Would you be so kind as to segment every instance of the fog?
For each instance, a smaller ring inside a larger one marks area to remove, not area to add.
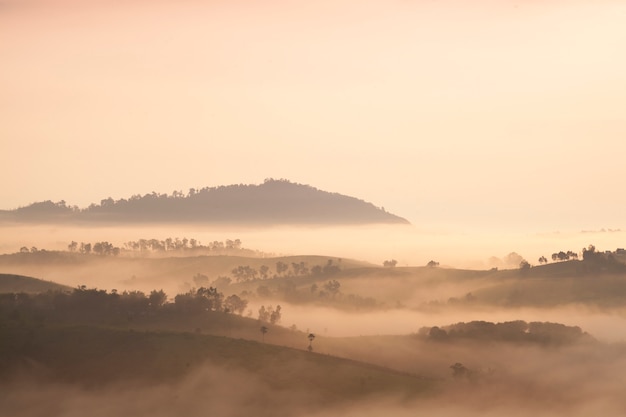
[[[275,410],[266,406],[280,404],[283,408],[298,412],[305,404],[312,404],[314,397],[303,392],[290,391],[288,395],[273,391],[254,374],[236,369],[227,369],[221,366],[207,364],[191,373],[181,381],[134,384],[122,383],[114,384],[98,389],[88,389],[69,384],[43,384],[25,379],[16,382],[0,394],[0,403],[4,415],[25,417],[47,415],[47,416],[70,417],[78,416],[109,417],[114,415],[145,416],[204,416],[208,415],[227,416],[255,415],[260,416],[283,415],[284,410]]]
[[[124,290],[164,289],[171,297],[192,287],[194,274],[206,274],[210,282],[220,275],[229,275],[234,265],[275,265],[267,257],[279,255],[323,255],[320,261],[341,259],[346,269],[331,275],[282,276],[238,282],[219,288],[225,295],[245,293],[249,302],[242,317],[212,326],[200,320],[168,316],[161,322],[150,315],[118,320],[105,316],[102,323],[126,334],[155,331],[172,333],[167,358],[186,354],[179,343],[191,337],[218,336],[251,343],[234,359],[195,364],[179,378],[137,378],[102,381],[89,377],[73,382],[64,381],[62,373],[28,357],[20,358],[24,370],[0,385],[0,407],[5,414],[19,417],[103,415],[166,416],[172,415],[265,416],[451,416],[551,416],[624,415],[626,404],[622,394],[626,376],[626,313],[620,297],[622,275],[576,275],[564,262],[561,275],[524,276],[517,265],[506,265],[508,253],[515,252],[531,262],[560,250],[578,251],[592,243],[601,250],[619,248],[625,232],[616,231],[510,234],[381,226],[353,227],[281,227],[262,229],[185,225],[129,227],[2,226],[0,249],[6,253],[18,252],[21,246],[64,251],[70,241],[108,241],[119,247],[129,240],[176,237],[194,238],[204,243],[241,238],[243,247],[259,251],[254,256],[231,259],[221,256],[168,258],[167,252],[161,255],[77,256],[65,263],[27,262],[13,261],[3,264],[2,273],[21,273],[69,285]],[[471,321],[508,322],[523,320],[578,326],[592,338],[553,345],[530,342],[460,339],[441,341],[426,338],[420,329]],[[537,285],[538,291],[551,290],[545,305],[533,304],[533,296],[518,305],[507,302],[508,292],[518,290],[520,285]],[[421,391],[363,390],[373,383],[387,384],[386,378],[413,378],[428,387]],[[256,311],[269,305],[282,305],[280,322],[270,325],[261,345]],[[616,303],[602,304],[583,286],[573,288],[578,278],[588,285],[605,286],[609,294],[615,288]],[[279,353],[256,357],[255,351],[289,346],[307,359],[286,359]],[[342,284],[337,294],[312,297],[312,284],[322,287],[335,278]],[[323,361],[349,359],[350,373],[337,376],[337,364]],[[454,376],[451,365],[462,364],[467,373]],[[383,260],[398,259],[397,268],[382,268]],[[311,353],[306,352],[308,332],[315,334]],[[440,268],[422,268],[430,260],[439,261]],[[103,366],[112,366],[105,355],[96,359]],[[380,381],[362,376],[375,370]],[[268,286],[269,296],[259,293],[258,286]],[[281,292],[282,285],[290,284],[293,293]],[[353,301],[372,298],[372,304],[358,304]],[[513,270],[488,270],[495,264]],[[224,323],[242,327],[223,330]],[[1,324],[12,323],[9,313]],[[120,348],[132,350],[132,343]]]
[[[588,308],[575,306],[545,309],[529,308],[501,309],[490,308],[472,309],[451,309],[436,313],[415,311],[404,309],[391,309],[379,311],[359,311],[347,313],[333,309],[300,306],[281,303],[283,314],[283,324],[288,325],[295,324],[299,329],[308,330],[328,337],[345,337],[383,335],[403,335],[417,333],[421,327],[444,326],[452,323],[476,321],[503,322],[519,320],[530,322],[536,321],[560,323],[571,326],[578,326],[597,339],[608,342],[626,342],[626,311],[622,310],[614,312],[594,311]]]
[[[547,417],[567,415],[578,417],[593,415],[620,416],[626,411],[626,401],[622,396],[626,365],[624,349],[603,349],[601,358],[582,349],[564,349],[557,352],[548,352],[532,348],[515,351],[511,349],[496,353],[494,356],[511,355],[508,360],[512,367],[472,381],[447,378],[439,381],[437,390],[417,398],[404,398],[391,395],[384,397],[368,397],[355,401],[337,402],[319,397],[317,392],[290,388],[280,390],[271,389],[262,377],[239,369],[227,368],[218,364],[208,364],[200,367],[181,380],[171,382],[138,384],[118,383],[95,389],[66,384],[45,384],[24,380],[9,385],[3,384],[0,399],[3,414],[18,417],[27,417],[43,415],[55,417],[130,415],[138,417],[184,415],[189,417],[212,415],[228,417],[245,415],[321,417],[334,416],[428,416],[441,417],[464,416],[523,416],[532,415]],[[501,357],[496,357],[494,362],[507,361]],[[522,358],[522,363],[514,363]]]
[[[406,226],[376,225],[352,227],[314,226],[254,228],[238,226],[186,224],[176,225],[116,226],[93,226],[75,227],[45,224],[32,226],[1,224],[0,253],[14,253],[22,246],[53,250],[65,250],[72,240],[80,242],[108,241],[119,247],[129,240],[175,237],[188,237],[204,242],[237,238],[242,240],[244,247],[272,254],[324,255],[362,260],[379,265],[386,259],[396,259],[399,266],[414,266],[423,265],[434,259],[444,266],[475,269],[508,266],[492,258],[502,259],[511,252],[516,252],[533,264],[541,256],[548,256],[555,251],[570,250],[577,252],[592,243],[601,250],[614,250],[625,245],[626,232],[612,229],[556,231],[503,232],[488,230],[473,230],[425,227],[420,225]]]

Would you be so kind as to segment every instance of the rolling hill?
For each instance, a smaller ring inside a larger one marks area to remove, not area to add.
[[[52,282],[26,276],[0,273],[0,293],[36,293],[48,291],[65,290],[70,289],[70,287]]]

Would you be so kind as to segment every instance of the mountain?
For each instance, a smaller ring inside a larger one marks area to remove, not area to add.
[[[349,225],[378,223],[385,224],[410,224],[407,220],[386,211],[362,200],[352,197],[320,190],[308,185],[293,183],[286,180],[276,180],[270,179],[259,185],[235,185],[205,188],[198,190],[191,189],[187,195],[176,191],[172,195],[153,193],[142,196],[136,194],[128,199],[113,200],[109,198],[83,209],[66,205],[64,201],[57,203],[49,201],[39,202],[10,211],[0,212],[0,220],[23,222],[70,221],[126,223],[151,222],[197,222],[227,224],[269,225],[306,224],[345,224]]]

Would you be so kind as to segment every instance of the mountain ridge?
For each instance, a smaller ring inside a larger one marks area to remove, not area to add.
[[[56,203],[49,201],[38,202],[13,210],[0,211],[0,219],[17,222],[73,221],[123,223],[170,222],[203,222],[207,223],[263,225],[314,224],[352,225],[363,224],[410,224],[407,220],[363,200],[350,196],[320,190],[311,186],[283,180],[266,179],[261,185],[232,185],[189,190],[187,194],[176,191],[170,195],[153,192],[145,195],[134,195],[127,199],[114,200],[110,198],[101,200],[100,204],[93,204],[83,209],[68,205],[63,201]]]

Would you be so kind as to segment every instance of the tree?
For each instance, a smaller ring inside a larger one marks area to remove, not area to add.
[[[278,323],[281,319],[281,306],[278,304],[275,310],[271,305],[266,308],[265,306],[261,306],[257,313],[259,313],[258,318],[259,321],[262,322],[274,324]]]
[[[70,252],[74,252],[76,251],[78,247],[78,243],[74,241],[73,241],[68,245],[68,249]]]
[[[313,340],[315,339],[315,335],[313,333],[309,333],[307,337],[309,341],[308,351],[311,352],[313,350],[312,345]]]
[[[90,243],[85,243],[81,242],[79,251],[84,254],[88,254],[91,252],[92,248]]]
[[[270,313],[265,307],[266,306],[261,306],[258,311],[258,320],[262,322],[267,322],[269,321]]]
[[[328,275],[336,273],[340,271],[340,267],[338,265],[334,265],[332,259],[328,259],[326,264],[323,268],[323,273]]]
[[[324,284],[324,289],[334,297],[339,293],[339,291],[341,284],[336,280],[331,280]]]
[[[469,376],[470,371],[463,365],[462,364],[457,362],[449,367],[453,370],[453,375],[455,378],[466,377],[464,376]]]
[[[262,341],[264,344],[264,337],[265,335],[268,331],[269,330],[268,327],[264,326],[261,326],[260,330],[262,334]]]
[[[396,266],[397,264],[397,260],[393,259],[391,260],[386,260],[383,262],[383,266],[385,267],[392,268]]]
[[[279,305],[277,305],[276,309],[270,313],[270,323],[273,324],[280,322],[281,318],[281,306]]]
[[[587,261],[597,259],[598,252],[596,252],[596,249],[594,245],[590,244],[587,248],[583,248],[582,253],[583,251],[583,260]]]
[[[278,276],[282,275],[287,271],[289,267],[286,263],[279,261],[276,264],[276,271]]]
[[[163,290],[155,291],[157,290],[152,290],[148,298],[149,302],[149,305],[153,308],[158,308],[162,306],[167,300],[167,296],[165,292]]]
[[[541,256],[538,260],[539,263],[542,264],[547,263],[548,261],[546,257],[545,256]]]
[[[202,298],[206,300],[205,302],[207,310],[217,311],[221,311],[222,307],[223,297],[222,293],[218,292],[217,288],[212,287],[206,288],[201,286],[197,291],[196,296]]]
[[[233,294],[226,298],[224,302],[225,311],[235,313],[241,315],[247,306],[248,301],[243,299],[238,296]]]
[[[264,280],[268,278],[269,267],[265,265],[261,265],[259,268],[259,272],[262,280],[263,278]]]
[[[552,256],[551,255],[553,261],[562,261],[569,260],[570,258],[570,254],[574,253],[570,251],[567,252],[561,251],[557,253],[553,253]]]
[[[29,253],[30,251],[28,247],[24,246],[20,248],[20,253]]]
[[[431,268],[438,267],[440,265],[439,262],[437,262],[433,260],[432,260],[427,263],[427,266]]]
[[[526,271],[530,270],[531,266],[529,262],[525,260],[522,260],[520,263],[519,268],[522,272],[526,272]]]

